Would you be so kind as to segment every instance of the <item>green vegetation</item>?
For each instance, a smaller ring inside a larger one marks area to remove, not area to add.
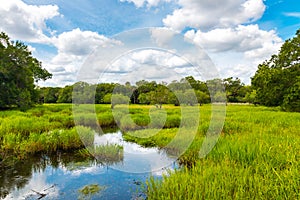
[[[39,153],[50,153],[58,151],[56,150],[68,151],[84,147],[83,141],[90,143],[93,138],[94,131],[90,128],[81,126],[75,128],[71,110],[71,105],[47,105],[43,106],[38,106],[23,112],[17,110],[3,111],[0,114],[0,159],[3,163],[12,162],[17,159],[17,160],[24,159],[31,155]]]
[[[78,127],[74,127],[71,104],[50,105],[38,106],[23,112],[16,110],[4,111],[0,113],[0,129],[1,147],[0,152],[2,163],[8,163],[18,159],[24,159],[37,153],[50,153],[58,150],[65,151],[80,152],[82,157],[98,156],[109,162],[112,157],[122,159],[122,147],[115,145],[104,145],[92,149],[94,131],[87,125],[93,125],[93,121],[101,123],[102,127],[111,127],[114,123],[126,127],[124,135],[125,140],[136,142],[144,146],[156,146],[165,150],[171,156],[179,156],[179,162],[183,167],[175,172],[171,172],[160,181],[151,179],[147,182],[149,199],[163,199],[235,198],[239,199],[250,198],[268,199],[277,198],[290,198],[295,199],[299,198],[300,177],[299,172],[299,147],[300,137],[299,133],[300,121],[300,113],[281,112],[279,108],[271,108],[248,105],[228,105],[225,124],[217,145],[205,158],[199,160],[199,154],[205,134],[208,130],[212,111],[210,105],[204,105],[200,107],[200,120],[196,121],[193,111],[197,106],[183,106],[185,110],[175,106],[164,105],[162,109],[151,106],[130,105],[127,113],[125,105],[118,105],[112,110],[109,105],[78,105],[76,112],[81,119]],[[195,121],[199,124],[194,136],[189,128]],[[187,138],[194,139],[184,154]],[[156,118],[166,121],[163,127],[155,122]],[[130,127],[124,121],[130,118],[135,127]],[[84,145],[90,146],[89,151],[83,149]],[[97,112],[93,116],[89,113],[94,110]],[[181,116],[183,111],[188,117]],[[134,122],[138,123],[138,128]]]
[[[90,184],[92,185],[87,185],[77,191],[80,193],[80,194],[78,198],[79,199],[91,199],[91,197],[97,194],[106,189],[106,187],[105,186],[101,186],[97,184]]]
[[[91,159],[96,158],[99,163],[106,164],[112,164],[117,163],[123,160],[124,155],[123,148],[122,146],[114,144],[108,144],[104,145],[101,145],[93,147],[89,147],[81,150],[79,150],[79,155],[81,155],[82,157],[93,158]]]
[[[81,82],[62,88],[36,88],[33,81],[44,80],[52,76],[47,71],[41,68],[41,63],[32,57],[26,46],[20,42],[12,43],[4,33],[0,33],[0,109],[6,110],[0,112],[0,164],[13,164],[17,160],[24,160],[31,155],[42,153],[50,154],[59,150],[77,152],[83,157],[95,157],[106,162],[117,162],[123,159],[123,150],[121,146],[113,145],[93,146],[95,133],[98,126],[112,128],[117,125],[124,134],[124,139],[146,146],[156,146],[166,151],[169,155],[179,157],[181,168],[164,176],[162,180],[148,179],[148,199],[296,199],[300,199],[300,144],[299,127],[300,123],[300,99],[300,30],[298,30],[295,37],[285,42],[279,53],[259,66],[250,86],[246,86],[237,78],[215,79],[204,82],[195,79],[191,76],[169,83],[159,83],[142,80],[133,85],[128,82],[124,85],[112,83],[103,83],[95,85]],[[205,158],[199,159],[199,153],[206,134],[209,129],[212,112],[210,102],[225,102],[248,102],[272,107],[258,107],[250,105],[228,105],[226,119],[220,138],[214,149]],[[101,190],[99,186],[84,187],[80,192],[88,195]],[[53,103],[74,103],[66,104],[39,105],[29,109],[36,102]],[[281,109],[288,111],[297,111],[294,113],[282,112]],[[93,103],[108,103],[103,105]],[[125,105],[129,102],[133,105]]]
[[[281,106],[284,110],[291,111],[295,111],[300,112],[300,64],[299,60],[300,56],[300,28],[297,32],[295,37],[286,41],[282,46],[280,51],[277,55],[273,55],[270,60],[266,61],[258,66],[258,69],[255,75],[252,79],[252,83],[253,87],[256,91],[256,97],[257,101],[264,105],[269,106]]]
[[[31,53],[28,49],[28,47],[19,41],[15,42],[10,41],[9,37],[5,33],[1,32],[0,35],[0,89],[0,109],[8,108],[16,106],[24,110],[37,102],[39,98],[38,92],[35,88],[34,83],[40,80],[45,80],[53,76],[45,69],[41,68],[41,64],[36,58],[32,57]]]
[[[227,116],[223,131],[215,148],[203,159],[198,159],[198,153],[203,141],[203,135],[199,132],[193,143],[188,150],[179,160],[187,166],[181,169],[171,172],[160,181],[152,178],[147,182],[149,199],[257,199],[299,199],[300,195],[300,177],[299,172],[300,166],[299,147],[300,139],[299,131],[300,123],[300,113],[286,113],[273,108],[269,108],[248,106],[227,106]],[[164,145],[171,140],[174,135],[169,133],[173,131],[163,130],[153,137],[151,146],[159,146]],[[147,146],[144,138],[136,138],[133,140]],[[200,131],[202,126],[200,122]]]

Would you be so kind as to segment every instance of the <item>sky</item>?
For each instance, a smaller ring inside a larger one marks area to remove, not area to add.
[[[80,75],[89,71],[86,77],[91,76],[95,82],[115,82],[127,79],[131,82],[143,79],[156,80],[160,81],[183,77],[190,74],[203,79],[208,78],[203,76],[204,71],[216,71],[221,78],[232,77],[239,77],[245,84],[250,84],[250,78],[254,75],[258,65],[278,52],[285,39],[292,38],[300,27],[300,5],[297,0],[154,0],[75,0],[71,1],[55,0],[0,0],[0,31],[7,33],[12,40],[19,40],[25,43],[32,52],[34,57],[41,61],[43,67],[53,74],[53,78],[44,82],[39,82],[39,86],[63,86],[72,84],[80,79]],[[200,47],[201,51],[190,53],[196,47]],[[190,65],[198,65],[198,70],[192,69]],[[196,71],[200,71],[201,76],[197,76]],[[156,48],[154,49],[144,48],[148,46]],[[140,33],[139,29],[146,30]],[[211,62],[206,62],[208,57]]]

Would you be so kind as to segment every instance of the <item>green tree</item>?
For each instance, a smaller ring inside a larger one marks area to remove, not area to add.
[[[284,96],[284,99],[282,107],[286,110],[289,111],[293,111],[300,112],[300,76],[297,77],[297,82],[289,89],[288,94]]]
[[[225,86],[227,101],[230,102],[239,102],[240,96],[246,94],[241,94],[240,92],[244,86],[244,85],[239,78],[232,79],[234,78],[232,77],[222,80]]]
[[[72,103],[72,98],[73,86],[65,86],[65,87],[60,89],[58,98],[57,103]]]
[[[195,93],[196,96],[199,104],[201,105],[203,104],[210,103],[210,96],[206,93],[202,91],[198,90],[196,90]]]
[[[258,70],[256,72],[254,76],[251,80],[252,85],[256,91],[256,97],[259,103],[268,106],[280,106],[284,109],[291,111],[299,111],[299,86],[298,88],[300,73],[300,29],[296,32],[296,36],[294,38],[286,40],[279,51],[278,55],[273,55],[270,60],[266,61],[258,66]]]
[[[56,103],[58,99],[59,93],[59,92],[61,88],[55,87],[45,87],[40,89],[40,98],[42,103]]]
[[[120,94],[112,94],[111,99],[111,105],[113,109],[116,105],[125,104],[129,104],[130,100],[130,98],[124,95]]]
[[[14,42],[10,41],[9,37],[5,33],[1,32],[0,35],[0,89],[0,108],[5,108],[13,106],[17,106],[23,109],[29,107],[38,101],[39,97],[36,88],[35,83],[41,80],[45,80],[51,78],[52,76],[47,70],[41,67],[41,62],[34,58],[26,45],[18,41]]]
[[[73,86],[73,91],[72,98],[73,96],[72,102],[76,104],[91,104],[95,103],[95,95],[96,85],[91,85],[85,82],[80,81],[80,82],[75,83]]]

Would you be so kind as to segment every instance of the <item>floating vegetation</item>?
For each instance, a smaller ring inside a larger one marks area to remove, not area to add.
[[[91,185],[87,185],[77,191],[80,193],[80,194],[78,198],[79,199],[81,200],[86,199],[91,199],[91,197],[97,194],[101,194],[99,193],[107,188],[106,186],[101,186],[98,184],[89,184]]]

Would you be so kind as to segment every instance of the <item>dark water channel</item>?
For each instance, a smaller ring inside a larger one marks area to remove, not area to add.
[[[134,143],[124,141],[120,132],[106,134],[101,136],[95,134],[94,146],[105,144],[117,144],[123,146],[123,157],[119,162],[108,163],[97,160],[88,159],[84,159],[75,155],[64,153],[57,153],[57,155],[43,155],[31,158],[13,167],[9,168],[0,168],[0,199],[96,199],[146,199],[145,190],[145,182],[151,175],[158,178],[169,169],[173,169],[176,165],[175,158],[169,157],[166,153],[155,148],[144,148]],[[79,191],[87,185],[97,185],[101,189],[91,194],[86,194]]]

